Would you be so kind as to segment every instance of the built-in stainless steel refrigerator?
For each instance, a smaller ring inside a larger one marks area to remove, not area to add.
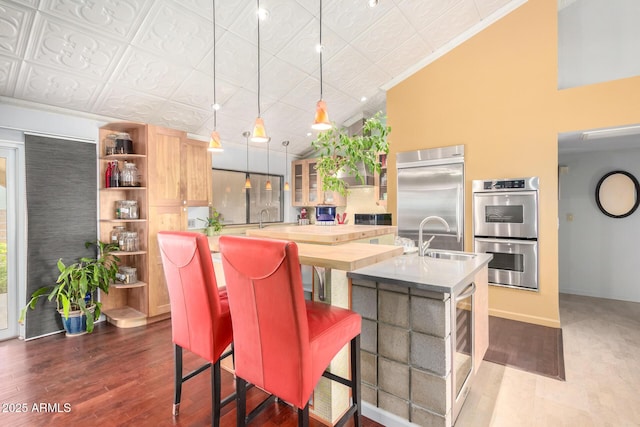
[[[399,236],[414,240],[417,247],[420,224],[425,217],[436,216],[444,219],[449,226],[449,232],[440,221],[434,220],[426,223],[423,230],[424,242],[436,235],[428,247],[437,249],[464,250],[464,145],[458,145],[431,149],[396,153],[398,186],[397,205],[397,223]]]

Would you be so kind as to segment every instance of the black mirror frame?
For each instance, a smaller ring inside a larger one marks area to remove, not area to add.
[[[634,213],[640,204],[640,184],[633,174],[628,172],[620,170],[616,170],[608,173],[603,176],[598,182],[595,192],[595,199],[598,207],[603,214],[612,218],[624,218]],[[635,202],[632,208],[628,211],[620,215],[616,215],[612,214],[605,209],[602,205],[600,199],[600,188],[604,181],[609,177],[616,174],[622,174],[626,176],[633,182],[635,190]]]

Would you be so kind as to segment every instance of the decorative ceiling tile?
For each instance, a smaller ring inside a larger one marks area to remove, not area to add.
[[[280,99],[292,90],[292,88],[304,80],[308,75],[287,63],[275,57],[272,57],[265,61],[266,57],[261,59],[262,64],[261,77],[261,90],[264,95],[276,99]],[[257,74],[255,79],[246,85],[247,89],[257,91]]]
[[[193,69],[191,74],[185,79],[172,97],[172,99],[178,102],[202,109],[209,109],[214,102],[213,91],[213,80],[212,76]],[[223,80],[216,76],[216,93],[218,105],[219,103],[224,110],[226,101],[238,90],[237,86]]]
[[[199,64],[211,48],[213,37],[213,29],[211,20],[202,17],[169,2],[155,2],[148,17],[144,21],[132,44],[141,48],[169,58],[185,66],[194,67]]]
[[[153,0],[94,0],[90,1],[68,0],[47,0],[42,3],[42,11],[71,22],[75,25],[81,25],[96,31],[115,36],[121,39],[130,40],[137,30],[150,5]]]
[[[18,5],[0,3],[0,54],[4,54],[18,57],[22,57],[25,53],[33,21],[35,14],[34,10],[25,8]]]
[[[389,54],[399,45],[408,40],[415,32],[409,22],[397,8],[393,8],[382,17],[364,31],[355,39],[350,44],[371,60],[375,62],[381,57]]]
[[[468,30],[480,21],[480,17],[476,8],[472,0],[464,0],[447,11],[429,26],[420,31],[421,34],[434,49],[438,49],[465,31]]]
[[[213,114],[209,111],[202,110],[188,107],[184,105],[169,102],[164,105],[158,115],[162,125],[168,127],[189,132],[196,132],[206,120]]]
[[[317,20],[312,20],[303,28],[297,36],[292,38],[288,44],[279,52],[277,56],[294,66],[309,74],[319,75],[319,55],[315,47],[319,44],[319,24]],[[345,47],[348,44],[334,32],[328,28],[323,27],[323,62],[325,63]]]
[[[433,0],[429,1],[419,0],[402,0],[398,2],[398,8],[411,23],[416,30],[419,30],[427,26],[433,22],[454,6],[464,0]]]
[[[20,65],[21,61],[15,58],[7,57],[0,55],[0,95],[5,96],[13,96],[14,93],[15,83]]]
[[[309,110],[310,108],[315,109],[315,106],[320,97],[320,80],[314,77],[307,77],[296,86],[292,88],[290,92],[283,97],[282,97],[280,101],[292,106]]]
[[[292,38],[296,37],[300,32],[313,18],[310,13],[297,3],[289,1],[262,1],[261,7],[267,9],[269,13],[268,18],[260,22],[260,40],[261,48],[272,54],[277,54]],[[257,29],[258,21],[256,13],[256,3],[250,2],[240,15],[238,19],[232,24],[229,30],[255,45],[257,45]]]
[[[368,69],[373,63],[363,55],[350,45],[348,45],[341,51],[323,65],[323,80],[327,83],[338,86],[366,73]]]
[[[374,64],[370,65],[366,74],[359,76],[347,83],[343,83],[341,86],[341,91],[350,96],[356,99],[359,99],[364,96],[367,97],[373,96],[385,82],[389,81],[391,77],[388,73],[378,66]]]
[[[33,37],[27,58],[39,64],[83,75],[92,78],[106,78],[117,63],[124,50],[122,45],[106,37],[98,35],[93,32],[73,27],[66,23],[45,15],[39,15],[35,18]]]
[[[130,47],[124,55],[118,68],[113,75],[112,81],[124,86],[146,93],[165,98],[169,98],[190,73],[190,69],[180,66],[176,63],[168,60],[132,47]]]
[[[91,106],[102,88],[102,84],[97,81],[79,77],[62,71],[53,69],[36,64],[24,63],[20,73],[19,79],[14,96],[18,98],[47,104],[54,100],[56,104],[61,107],[85,111]]]
[[[245,86],[248,82],[257,80],[257,51],[255,46],[246,41],[229,31],[227,31],[217,40],[216,55],[216,72],[218,76],[238,86]],[[211,51],[198,68],[201,71],[207,73],[211,72],[213,61]]]
[[[134,91],[130,89],[109,84],[100,95],[94,107],[94,112],[110,117],[131,121],[137,121],[147,123],[154,123],[155,112],[161,108],[165,102],[163,99]]]
[[[486,18],[503,7],[510,3],[510,0],[475,0],[475,3],[482,19]]]
[[[380,1],[377,7],[369,8],[365,0],[355,1],[332,0],[323,2],[323,26],[325,25],[336,33],[345,40],[352,40],[356,38],[369,27],[391,10],[396,5],[391,1]]]
[[[413,35],[410,39],[403,43],[398,45],[388,54],[379,58],[375,63],[393,77],[398,75],[407,70],[407,64],[413,65],[426,57],[433,52],[433,51],[419,35]]]

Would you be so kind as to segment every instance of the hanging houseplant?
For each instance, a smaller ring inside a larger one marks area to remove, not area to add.
[[[381,121],[386,118],[379,112],[365,121],[360,135],[350,136],[345,128],[338,128],[334,125],[331,129],[321,132],[311,146],[318,151],[319,155],[316,170],[321,174],[323,191],[335,191],[346,197],[348,188],[342,179],[338,178],[338,171],[354,176],[364,184],[364,178],[361,173],[362,164],[367,171],[379,173],[382,167],[378,158],[378,154],[388,154],[389,149],[387,138],[392,129]]]

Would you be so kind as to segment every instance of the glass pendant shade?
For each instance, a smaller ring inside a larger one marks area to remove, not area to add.
[[[284,191],[290,191],[290,186],[288,182],[285,182],[284,187],[283,186]]]
[[[314,123],[312,124],[312,128],[316,130],[329,130],[332,126],[329,120],[328,116],[327,107],[325,101],[321,99],[317,103]]]
[[[245,189],[250,189],[252,188],[250,178],[249,180],[248,176],[245,182]]]
[[[270,138],[267,136],[266,131],[262,117],[257,117],[254,127],[253,132],[251,139],[252,142],[268,142]]]
[[[208,151],[213,152],[220,152],[224,151],[220,140],[220,136],[218,132],[214,130],[214,131],[211,132],[210,140],[208,148]]]
[[[265,186],[265,190],[267,191],[271,191],[272,189],[271,181],[269,180],[268,179]]]

